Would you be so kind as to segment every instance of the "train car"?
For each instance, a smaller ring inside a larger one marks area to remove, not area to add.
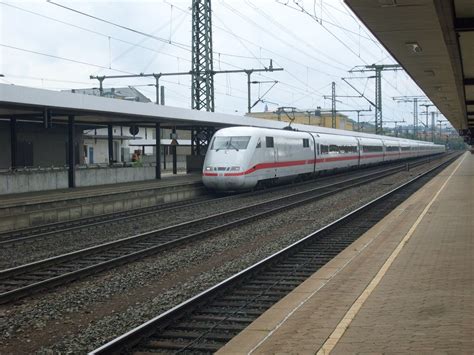
[[[326,134],[314,134],[315,141],[317,145],[315,171],[322,171],[346,168],[359,165],[359,143],[357,138],[349,136],[337,136]]]
[[[343,169],[352,168],[426,155],[435,154],[444,151],[444,147],[425,142],[372,135],[358,135],[320,133],[282,129],[272,129],[252,127],[231,127],[218,130],[213,137],[206,155],[203,168],[203,182],[205,186],[214,190],[227,191],[250,190],[260,184],[264,185],[295,179],[296,177],[314,175],[318,173]]]
[[[310,133],[248,127],[232,127],[217,131],[212,140],[204,162],[203,173],[203,181],[206,187],[218,190],[241,190],[255,187],[258,182],[269,182],[295,176],[314,173],[316,154],[314,146],[315,142],[314,138]]]
[[[383,139],[384,149],[384,161],[388,161],[399,160],[401,156],[401,151],[400,142],[396,140],[394,140],[387,138],[388,139]]]

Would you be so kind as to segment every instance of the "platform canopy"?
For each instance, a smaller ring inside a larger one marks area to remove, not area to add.
[[[13,118],[20,120],[36,121],[41,122],[45,119],[45,115],[50,112],[54,124],[62,123],[66,124],[70,115],[75,116],[75,125],[134,125],[154,127],[156,123],[160,123],[162,127],[171,126],[185,129],[191,127],[212,127],[217,128],[233,126],[249,126],[280,129],[287,126],[289,122],[255,118],[247,116],[226,114],[202,111],[131,101],[75,93],[55,91],[4,84],[0,84],[0,119],[7,120]],[[293,128],[303,131],[332,134],[366,137],[373,137],[372,134],[299,124],[292,124]]]
[[[456,129],[463,135],[474,137],[474,0],[345,0],[345,2],[398,62],[404,67],[407,72]]]

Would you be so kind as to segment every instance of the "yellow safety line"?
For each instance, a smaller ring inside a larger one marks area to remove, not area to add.
[[[377,274],[354,303],[337,326],[333,332],[318,351],[316,355],[327,355],[332,351],[342,337],[349,326],[365,302],[384,276],[404,246],[411,237],[419,224],[441,192],[458,169],[466,157],[466,153],[464,156],[438,191],[422,212],[413,225],[383,265]]]

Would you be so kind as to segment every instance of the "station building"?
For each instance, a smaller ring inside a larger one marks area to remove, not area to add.
[[[275,111],[253,112],[246,115],[253,117],[286,122],[290,122],[314,126],[332,128],[332,115],[329,110],[311,109],[294,111],[294,110],[278,109]],[[345,115],[337,111],[336,116],[336,129],[350,130],[350,131],[354,130],[354,125],[352,120],[351,120]]]

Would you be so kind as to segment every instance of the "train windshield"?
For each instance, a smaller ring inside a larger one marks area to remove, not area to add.
[[[247,147],[251,137],[249,136],[235,136],[225,137],[219,136],[214,139],[211,149],[216,151],[226,149],[245,150]]]

